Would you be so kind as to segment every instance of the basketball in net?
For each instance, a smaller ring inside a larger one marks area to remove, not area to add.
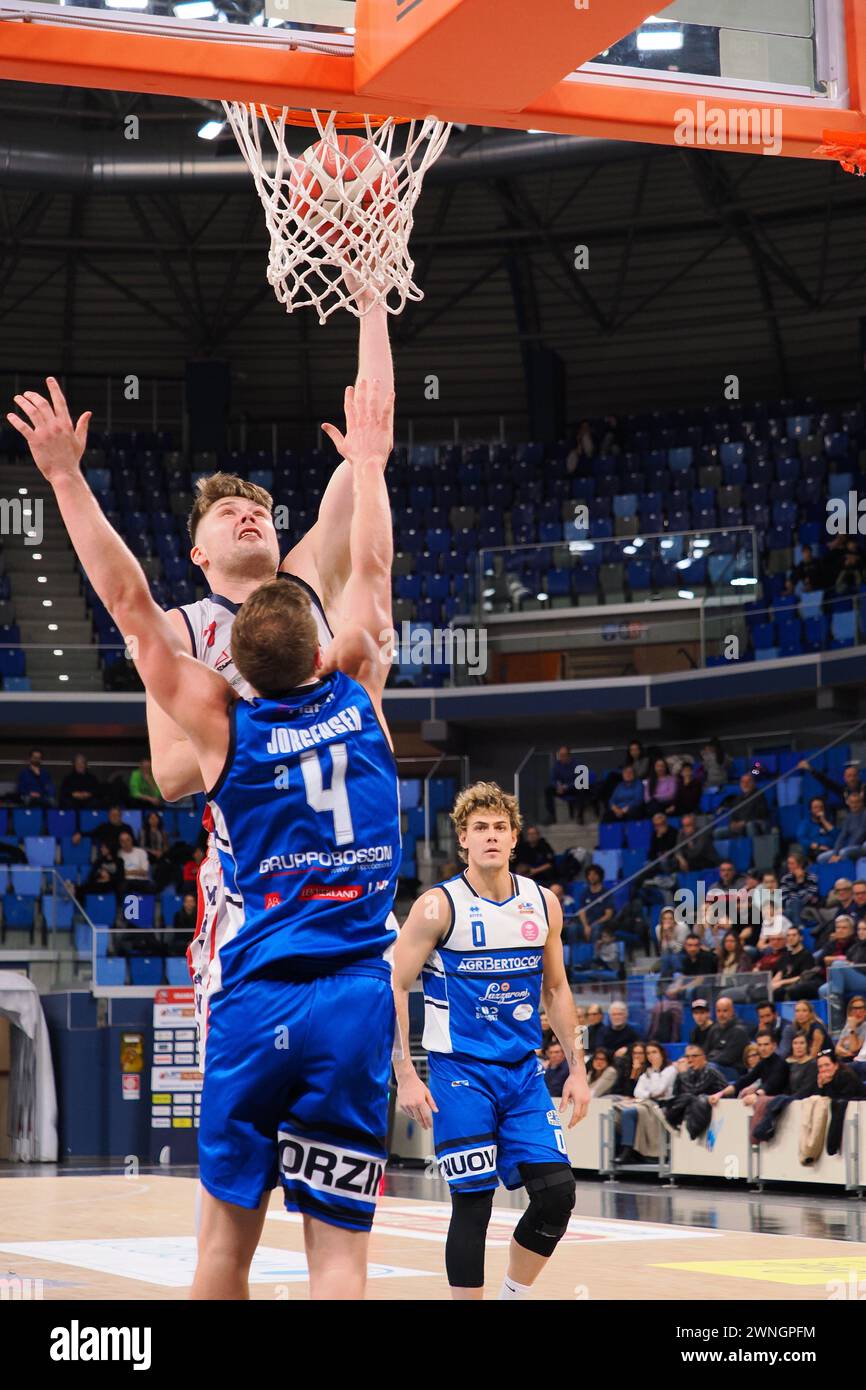
[[[289,208],[299,222],[314,230],[330,246],[349,236],[368,238],[370,222],[361,215],[375,208],[379,219],[392,217],[396,209],[397,186],[396,175],[386,155],[372,142],[353,135],[341,135],[337,138],[319,140],[294,161],[289,180]]]

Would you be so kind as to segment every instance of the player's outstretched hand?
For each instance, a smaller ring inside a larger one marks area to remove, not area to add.
[[[43,476],[54,484],[61,476],[75,475],[85,449],[91,412],[85,412],[73,427],[65,398],[56,379],[49,376],[46,380],[50,401],[33,390],[14,396],[15,403],[28,419],[12,413],[7,414],[8,421],[28,442],[33,458]]]
[[[587,1115],[591,1094],[587,1081],[570,1074],[563,1086],[559,1111],[561,1115],[570,1102],[572,1106],[572,1115],[567,1125],[569,1130]]]
[[[322,430],[330,438],[341,455],[350,463],[361,462],[375,457],[384,469],[390,452],[393,435],[394,393],[384,394],[378,380],[368,381],[361,378],[355,387],[348,387],[345,393],[344,404],[346,420],[346,433],[341,433],[333,424],[323,423]]]
[[[398,1081],[397,1101],[403,1111],[427,1130],[432,1129],[432,1111],[438,1113],[438,1108],[429,1090],[416,1073],[412,1076]]]

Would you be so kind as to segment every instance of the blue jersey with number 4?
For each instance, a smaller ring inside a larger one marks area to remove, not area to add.
[[[363,962],[387,970],[380,960],[396,934],[385,924],[393,902],[400,862],[400,821],[398,784],[394,757],[370,699],[363,687],[340,671],[275,699],[240,700],[232,708],[229,750],[223,771],[209,795],[230,923],[221,951],[223,988],[264,973],[291,979],[315,978]]]

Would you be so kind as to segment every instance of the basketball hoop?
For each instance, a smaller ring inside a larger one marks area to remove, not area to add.
[[[862,177],[866,176],[866,132],[823,131],[823,144],[814,152],[818,156],[837,160],[845,171]]]
[[[401,120],[359,113],[321,113],[238,102],[222,103],[263,205],[270,242],[267,278],[287,312],[303,307],[315,307],[321,324],[337,309],[343,308],[360,318],[377,302],[396,315],[408,301],[424,298],[413,279],[414,263],[407,248],[416,204],[426,172],[444,151],[452,127],[435,118]],[[297,125],[317,130],[318,140],[300,155],[289,153],[286,132]],[[395,150],[397,125],[406,131]],[[357,130],[362,136],[340,135],[340,130]]]

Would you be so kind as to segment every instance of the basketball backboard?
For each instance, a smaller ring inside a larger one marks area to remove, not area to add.
[[[32,0],[0,0],[0,78],[81,86],[413,116],[431,114],[467,123],[620,139],[812,156],[826,129],[852,131],[866,129],[866,0],[679,0],[654,14],[648,0],[548,0],[533,8],[523,0],[173,0],[97,0],[88,7]]]

